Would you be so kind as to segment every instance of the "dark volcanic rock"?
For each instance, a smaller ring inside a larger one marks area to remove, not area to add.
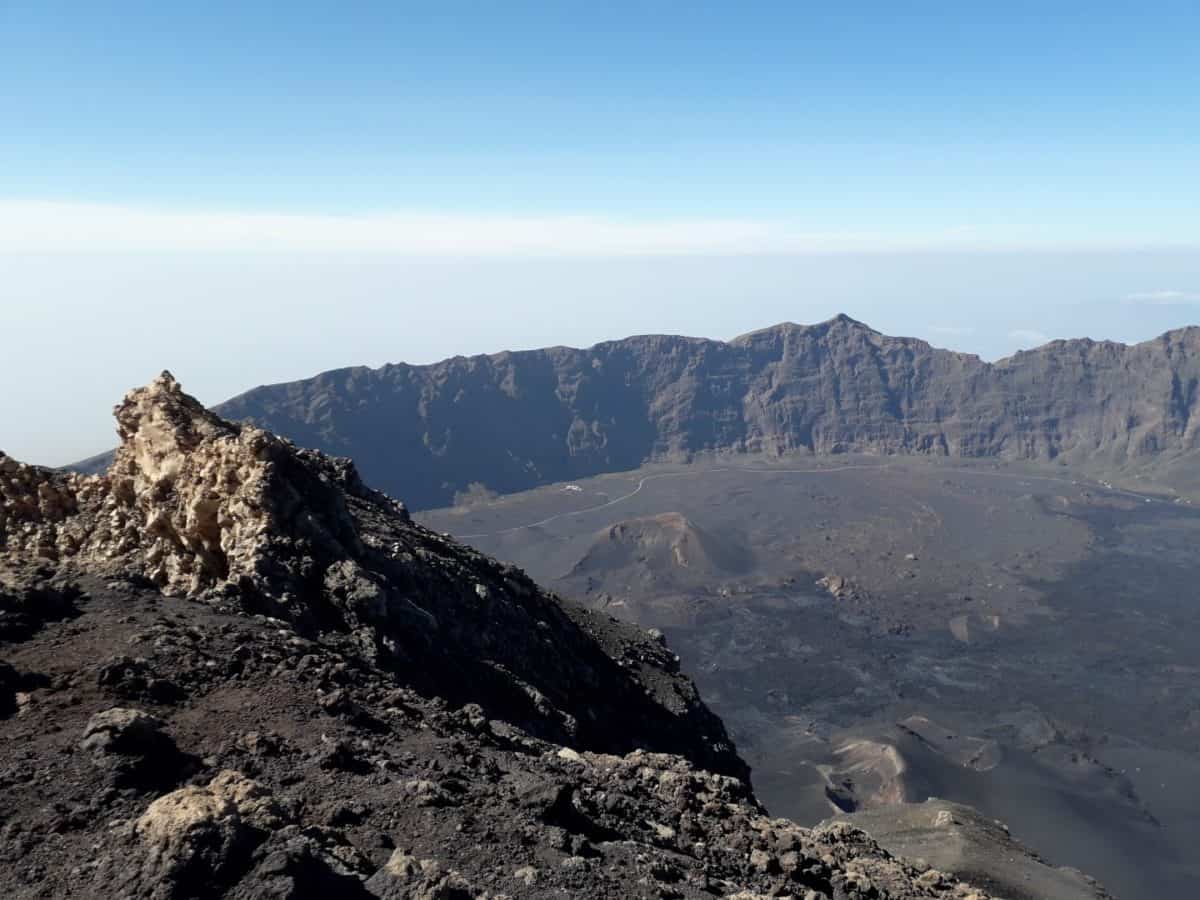
[[[146,756],[152,754],[161,747],[166,739],[161,733],[163,722],[155,717],[138,710],[123,708],[113,708],[92,716],[85,729],[81,746],[85,750],[91,751],[98,756],[115,754],[130,756]]]
[[[96,766],[110,773],[117,785],[169,786],[178,780],[188,762],[171,738],[163,732],[165,723],[157,717],[136,709],[116,707],[94,714],[87,722],[79,748],[90,754]]]
[[[22,639],[33,634],[47,622],[69,618],[76,614],[75,603],[81,593],[77,585],[68,579],[54,578],[52,570],[36,567],[22,567],[26,569],[18,583],[9,585],[0,580],[0,641]]]

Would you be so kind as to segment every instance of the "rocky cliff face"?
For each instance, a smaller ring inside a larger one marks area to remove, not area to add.
[[[753,796],[744,764],[660,638],[546,594],[521,573],[412,523],[400,504],[363,486],[350,462],[303,450],[254,427],[235,425],[205,411],[166,374],[116,408],[122,443],[108,475],[84,477],[0,460],[0,713],[0,890],[6,896],[477,898],[564,896],[893,898],[986,896],[937,871],[893,858],[858,829],[838,823],[814,832],[766,815]]]
[[[369,480],[420,508],[447,504],[473,481],[503,492],[705,452],[910,453],[1089,462],[1116,468],[1195,450],[1200,416],[1200,328],[1183,329],[1135,346],[1081,340],[1056,342],[990,365],[973,356],[937,349],[917,339],[887,337],[843,315],[816,326],[781,325],[727,342],[651,335],[606,343],[584,350],[562,348],[455,359],[429,366],[396,365],[338,370],[307,380],[255,389],[219,407],[225,417],[253,422],[307,446],[354,457]]]
[[[719,721],[702,705],[690,681],[678,675],[677,658],[654,640],[543,593],[526,575],[412,523],[402,505],[364,486],[350,461],[303,450],[255,427],[234,425],[205,410],[166,373],[147,388],[132,391],[115,412],[123,442],[107,475],[87,477],[38,469],[3,459],[6,477],[0,490],[0,560],[57,562],[71,569],[145,583],[170,596],[235,597],[240,607],[290,621],[304,632],[344,634],[367,657],[446,697],[504,711],[536,734],[594,749],[625,751],[642,746],[685,753],[712,770],[746,775]]]

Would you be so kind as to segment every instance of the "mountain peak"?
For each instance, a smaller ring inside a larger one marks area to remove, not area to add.
[[[807,327],[807,329],[823,333],[846,334],[860,334],[876,335],[880,333],[863,322],[855,319],[844,313],[840,313],[824,321]]]
[[[863,328],[869,330],[874,330],[861,321],[855,319],[844,313],[839,313],[827,320],[821,324],[830,325],[836,324],[841,325],[845,325]]]
[[[879,334],[868,325],[842,312],[830,318],[813,324],[802,324],[790,321],[781,322],[775,325],[749,332],[732,339],[729,343],[736,346],[759,339],[782,334],[805,333],[824,335],[831,333],[854,333]]]

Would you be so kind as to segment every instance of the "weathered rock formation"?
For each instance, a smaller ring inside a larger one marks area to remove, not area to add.
[[[650,637],[544,594],[526,575],[412,523],[401,504],[363,486],[351,462],[300,449],[255,427],[234,425],[207,411],[165,373],[147,388],[132,391],[115,412],[123,442],[105,476],[62,474],[10,462],[0,519],[0,560],[60,562],[79,571],[143,579],[170,596],[235,597],[244,608],[290,620],[309,633],[329,631],[347,635],[370,657],[449,697],[504,709],[538,734],[611,751],[647,746],[692,754],[696,761],[716,770],[745,773],[719,721],[703,706],[690,682],[678,674],[678,659]],[[695,734],[676,728],[680,719],[695,725]]]
[[[327,460],[295,448],[264,431],[223,421],[183,392],[170,373],[164,373],[149,386],[132,391],[114,411],[122,443],[108,471],[102,477],[56,473],[1,457],[0,539],[9,555],[25,554],[52,561],[71,560],[94,569],[132,566],[167,594],[189,594],[229,583],[278,592],[282,588],[299,589],[303,578],[293,557],[297,542],[309,542],[313,548],[339,558],[362,552],[338,482],[404,517],[403,508],[362,488],[348,462]],[[276,567],[287,558],[286,573]]]

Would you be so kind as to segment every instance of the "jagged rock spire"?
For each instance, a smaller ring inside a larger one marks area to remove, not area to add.
[[[184,392],[170,372],[165,371],[149,385],[132,390],[114,409],[121,444],[106,475],[86,477],[3,460],[3,505],[0,509],[0,537],[9,553],[53,559],[74,559],[87,566],[136,571],[167,593],[184,594],[259,576],[265,547],[274,537],[321,518],[312,512],[290,523],[280,514],[291,498],[312,493],[279,480],[279,461],[301,452],[262,430],[225,421]],[[293,476],[315,478],[298,466]]]

